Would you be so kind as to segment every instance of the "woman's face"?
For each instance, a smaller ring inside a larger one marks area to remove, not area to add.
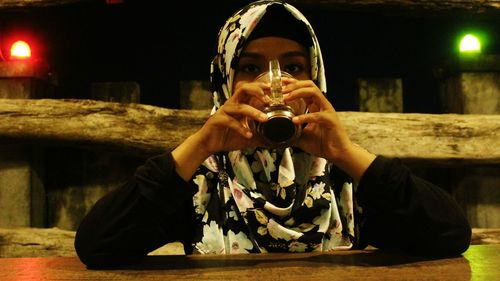
[[[289,39],[278,37],[263,37],[250,41],[243,50],[240,56],[234,79],[234,87],[238,87],[239,83],[245,83],[253,81],[261,74],[269,70],[269,61],[275,58],[279,60],[281,70],[290,74],[296,79],[301,80],[306,80],[311,79],[310,74],[310,62],[308,52],[306,48],[295,41]],[[288,105],[292,107],[297,114],[302,114],[305,110],[305,103],[298,100]],[[263,109],[265,105],[255,98],[251,98],[249,104],[259,109]]]

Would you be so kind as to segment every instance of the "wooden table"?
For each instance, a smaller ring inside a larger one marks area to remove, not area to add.
[[[53,280],[219,280],[257,281],[300,280],[444,280],[500,280],[500,244],[494,245],[472,245],[461,257],[433,259],[402,255],[397,253],[373,250],[355,251],[347,251],[328,253],[286,254],[262,254],[219,256],[149,256],[143,263],[124,268],[101,270],[89,270],[75,257],[25,258],[8,258],[0,259],[0,281],[23,281],[34,280],[38,281]]]

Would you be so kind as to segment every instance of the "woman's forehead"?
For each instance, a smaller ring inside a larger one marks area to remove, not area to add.
[[[297,42],[289,39],[278,37],[265,37],[252,40],[247,44],[240,55],[240,58],[253,58],[257,59],[262,58],[289,58],[293,57],[300,56],[308,57],[308,53],[306,48]]]

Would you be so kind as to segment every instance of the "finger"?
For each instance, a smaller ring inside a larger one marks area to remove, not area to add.
[[[252,119],[259,122],[263,122],[267,121],[268,118],[266,114],[259,110],[249,105],[245,104],[225,104],[222,108],[221,106],[222,111],[226,114],[234,118],[235,117],[239,117],[244,116]]]
[[[234,103],[248,103],[251,97],[255,97],[260,101],[265,104],[269,103],[270,99],[266,92],[269,91],[270,87],[269,83],[259,82],[241,82],[236,85],[234,93],[231,97],[227,102]]]
[[[316,87],[301,87],[293,89],[283,96],[286,103],[287,102],[297,99],[311,100],[316,103],[321,104],[328,104],[329,102],[323,93],[319,91],[320,90]]]
[[[284,102],[290,102],[297,99],[302,99],[309,105],[315,103],[320,109],[329,109],[333,107],[326,97],[312,81],[299,81],[289,85],[286,89],[287,93],[284,96]]]
[[[329,113],[325,112],[326,111],[323,111],[319,112],[314,112],[300,115],[293,117],[292,121],[296,124],[313,123],[318,124],[331,123],[331,118],[329,118]]]
[[[292,79],[283,84],[285,84],[282,89],[283,93],[286,94],[297,90],[303,88],[309,88],[311,92],[312,91],[316,91],[315,90],[320,93],[322,93],[321,92],[315,83],[311,80],[300,80]]]
[[[300,80],[298,80],[297,79],[290,77],[282,77],[282,84],[285,86],[296,82]]]
[[[239,134],[243,137],[249,139],[253,137],[253,134],[249,129],[242,125],[240,121],[233,117],[229,115],[224,115],[220,114],[222,115],[217,119],[215,126],[222,128],[228,128],[233,131]]]
[[[301,101],[306,104],[304,105],[307,110],[303,113],[312,112],[325,111],[330,110],[334,110],[333,106],[329,103],[329,101],[317,95],[310,93],[308,93],[304,92],[304,94],[295,96],[295,98],[285,98],[285,103],[287,104],[291,104],[298,101]]]

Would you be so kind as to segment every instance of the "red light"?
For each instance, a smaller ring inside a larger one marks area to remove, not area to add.
[[[11,59],[29,59],[31,56],[31,49],[29,45],[29,44],[24,41],[19,40],[19,41],[14,42],[11,47],[10,52]]]

